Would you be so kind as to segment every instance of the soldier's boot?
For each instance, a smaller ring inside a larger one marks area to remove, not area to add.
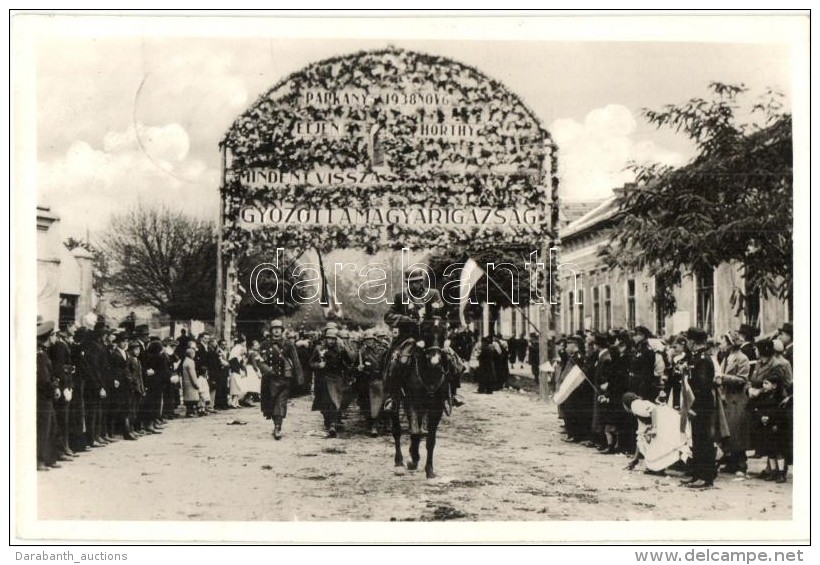
[[[278,417],[274,419],[274,427],[273,436],[275,440],[280,440],[282,437],[282,418]]]
[[[391,413],[398,409],[398,400],[400,395],[400,391],[402,372],[403,367],[399,360],[398,351],[390,360],[384,381],[385,395],[386,395],[383,407],[384,412]]]

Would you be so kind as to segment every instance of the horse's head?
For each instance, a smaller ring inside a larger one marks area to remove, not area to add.
[[[415,365],[417,378],[422,382],[429,396],[439,388],[444,381],[447,365],[442,351],[447,331],[446,323],[438,318],[424,319],[419,326],[419,339],[416,343],[416,361]]]

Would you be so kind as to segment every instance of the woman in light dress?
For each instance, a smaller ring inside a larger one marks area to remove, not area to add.
[[[245,396],[252,394],[259,395],[261,388],[261,379],[262,375],[257,362],[260,358],[260,351],[261,345],[258,340],[253,340],[247,352],[245,370],[246,368],[246,379]]]
[[[237,338],[235,344],[230,352],[228,361],[230,370],[229,377],[230,386],[228,405],[231,408],[239,408],[239,399],[244,398],[247,378],[246,368],[247,352],[244,337],[240,335]]]

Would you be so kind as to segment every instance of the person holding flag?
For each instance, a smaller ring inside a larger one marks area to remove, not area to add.
[[[589,408],[579,402],[579,389],[583,386],[592,386],[590,381],[584,373],[584,357],[581,351],[583,340],[580,336],[569,336],[567,340],[567,348],[568,360],[563,369],[560,379],[561,383],[554,396],[554,401],[563,408],[562,412],[567,436],[563,441],[577,443],[585,439],[586,431],[582,429],[582,422],[583,418],[579,418],[580,411]]]

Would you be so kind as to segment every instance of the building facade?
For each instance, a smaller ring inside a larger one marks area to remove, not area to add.
[[[655,278],[643,273],[626,272],[608,268],[600,253],[609,241],[611,231],[617,229],[619,203],[624,191],[632,187],[627,185],[616,190],[613,197],[603,200],[594,209],[563,227],[560,232],[561,250],[558,261],[560,286],[557,311],[557,333],[569,334],[586,329],[604,330],[615,327],[633,328],[639,324],[663,337],[684,331],[691,326],[703,327],[713,337],[737,329],[743,323],[758,327],[763,335],[771,334],[792,317],[788,305],[775,297],[750,296],[741,312],[732,301],[733,290],[746,291],[739,265],[725,264],[707,272],[683,275],[681,285],[672,289],[677,304],[675,312],[662,312],[657,305],[656,294],[661,290]]]
[[[38,315],[46,321],[52,321],[60,327],[65,327],[79,321],[81,317],[94,310],[93,277],[93,256],[83,248],[77,248],[70,250],[63,244],[59,227],[59,217],[47,207],[37,206],[37,287]]]

